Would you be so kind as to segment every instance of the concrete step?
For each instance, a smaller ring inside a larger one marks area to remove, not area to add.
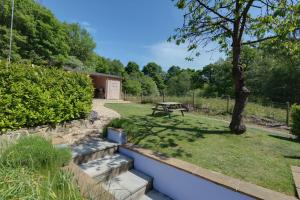
[[[146,194],[142,196],[141,200],[172,200],[172,199],[161,193],[155,190],[152,190],[150,191]]]
[[[97,181],[107,181],[112,178],[117,176],[124,172],[125,172],[131,169],[133,165],[133,160],[129,157],[118,154],[113,154],[115,155],[108,155],[102,158],[90,161],[86,163],[79,165],[80,169],[93,178]]]
[[[73,160],[75,164],[80,164],[88,162],[95,159],[102,158],[107,155],[112,155],[116,152],[118,148],[118,144],[106,141],[100,138],[93,138],[88,140],[84,141],[80,144],[73,147],[72,148],[72,154]]]
[[[146,192],[148,192],[152,187],[152,178],[136,170],[131,170],[124,173],[122,174],[113,178],[107,182],[103,183],[103,187],[114,196],[116,200],[140,200]]]

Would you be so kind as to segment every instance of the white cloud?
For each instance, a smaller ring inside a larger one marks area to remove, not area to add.
[[[92,23],[90,23],[86,21],[81,21],[83,22],[79,22],[80,25],[87,30],[90,34],[95,35],[97,31],[91,24]]]
[[[169,67],[173,65],[177,65],[183,68],[187,68],[188,67],[190,68],[199,69],[208,64],[216,61],[222,57],[224,57],[224,54],[219,52],[218,50],[211,50],[215,48],[213,44],[207,46],[206,48],[198,49],[201,53],[199,57],[194,56],[194,60],[192,61],[188,61],[184,58],[192,56],[191,55],[191,53],[187,51],[187,45],[181,45],[179,46],[173,43],[167,42],[161,42],[146,47],[149,51],[149,61],[153,61],[161,65],[164,69],[168,69]]]

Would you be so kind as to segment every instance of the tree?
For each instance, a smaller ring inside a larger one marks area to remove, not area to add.
[[[93,39],[87,30],[83,28],[77,23],[74,23],[70,24],[65,24],[67,32],[68,32],[68,41],[70,48],[70,50],[69,55],[74,56],[78,58],[83,62],[87,61],[92,55],[96,45]]]
[[[121,62],[122,61],[116,60],[117,59],[111,60],[107,59],[108,64],[109,68],[107,69],[109,69],[109,73],[115,75],[121,76],[123,75],[125,71],[124,66]]]
[[[198,45],[204,45],[211,41],[215,41],[219,43],[222,49],[227,49],[231,48],[232,56],[232,76],[234,81],[235,91],[235,103],[230,126],[231,131],[237,134],[241,134],[246,131],[246,127],[243,121],[243,114],[250,92],[245,85],[244,72],[244,67],[241,60],[242,46],[249,45],[253,45],[268,40],[283,40],[291,36],[299,26],[299,21],[300,3],[295,0],[284,1],[278,0],[235,0],[231,1],[223,0],[177,0],[177,8],[186,10],[184,17],[184,23],[182,27],[178,29],[176,34],[170,39],[174,39],[178,45],[189,41],[188,51],[197,50]],[[195,55],[199,55],[198,51]]]
[[[171,79],[169,78],[176,76],[181,72],[181,68],[178,66],[172,66],[168,69],[167,74],[167,79]]]
[[[190,73],[186,70],[184,70],[177,75],[170,78],[167,83],[168,87],[168,94],[172,95],[181,96],[186,95],[186,94],[191,88],[191,77]]]
[[[136,63],[132,61],[131,61],[129,62],[128,63],[126,67],[125,66],[125,71],[129,74],[133,73],[140,72],[139,65]]]
[[[146,65],[146,67],[145,65],[142,71],[144,74],[152,78],[155,82],[160,92],[163,92],[164,88],[165,90],[164,78],[164,74],[162,68],[162,67],[157,64],[153,62],[151,62]]]
[[[143,75],[140,79],[141,80],[142,94],[145,96],[152,96],[152,95],[154,96],[159,94],[159,92],[156,84],[153,79],[147,76]]]
[[[138,95],[140,95],[142,90],[141,85],[141,84],[138,80],[130,79],[126,79],[123,83],[123,90],[126,91],[127,94]]]
[[[57,20],[53,14],[49,10],[32,0],[15,0],[15,8],[13,33],[12,56],[12,62],[18,61],[21,59],[26,59],[30,60],[35,64],[52,64],[54,60],[58,60],[62,57],[66,57],[69,51],[69,47],[66,41],[67,35],[62,23]],[[11,1],[3,1],[1,5],[0,30],[0,57],[7,58],[8,50],[10,28],[11,12]]]
[[[203,70],[198,70],[194,72],[191,77],[191,89],[195,89],[203,87],[204,83],[208,82],[207,81],[206,77],[203,76],[202,71]]]

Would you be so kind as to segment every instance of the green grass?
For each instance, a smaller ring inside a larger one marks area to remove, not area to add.
[[[244,113],[246,117],[250,117],[254,116],[258,118],[263,118],[275,120],[282,123],[286,123],[286,109],[284,104],[276,105],[281,107],[279,108],[274,105],[265,106],[252,102],[248,102]],[[213,115],[221,115],[225,117],[230,117],[227,113],[227,100],[219,98],[209,98],[195,97],[195,104],[200,107],[200,111],[204,111],[206,114]],[[183,103],[192,104],[193,101],[191,96],[179,97],[173,96],[165,97],[165,101],[174,101]],[[162,97],[143,97],[143,102],[149,103],[162,101]],[[127,100],[134,102],[140,102],[142,97],[127,96]],[[229,112],[233,111],[234,100],[229,100]]]
[[[212,170],[274,190],[291,195],[295,195],[295,192],[290,165],[300,165],[300,144],[298,140],[290,139],[288,134],[276,135],[272,135],[268,132],[259,129],[249,128],[245,134],[241,135],[237,135],[231,134],[228,128],[228,124],[225,122],[190,113],[183,117],[179,114],[173,114],[171,119],[166,116],[151,116],[151,105],[147,104],[106,104],[106,106],[115,110],[132,123],[130,130],[131,142],[138,144],[143,147],[148,148],[191,163]]]
[[[16,199],[29,200],[33,199],[44,200],[52,200],[56,199],[65,200],[82,200],[78,187],[74,184],[72,175],[65,171],[61,170],[62,166],[68,163],[71,158],[71,152],[67,149],[58,149],[53,146],[50,141],[40,137],[34,136],[28,136],[20,139],[13,143],[5,143],[0,146],[0,199]]]

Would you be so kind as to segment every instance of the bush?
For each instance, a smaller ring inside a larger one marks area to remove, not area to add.
[[[87,75],[78,73],[64,71],[59,69],[42,67],[37,67],[19,64],[17,65],[10,65],[7,69],[5,64],[0,62],[0,132],[16,129],[23,127],[31,127],[46,124],[55,124],[67,121],[86,117],[91,110],[91,106],[93,94],[93,87],[90,79]]]
[[[41,137],[37,136],[27,136],[29,137],[24,137],[20,139],[14,144],[10,145],[2,152],[1,159],[1,164],[4,166],[12,166],[10,167],[18,166],[25,167],[30,169],[34,169],[38,170],[41,169],[45,170],[60,167],[68,163],[71,158],[71,153],[69,149],[58,149],[53,146],[51,142]]]
[[[133,137],[134,139],[135,134],[138,132],[137,127],[131,120],[125,118],[121,118],[119,119],[115,119],[110,122],[106,127],[104,131],[104,137],[108,136],[107,135],[107,129],[108,127],[112,127],[118,129],[123,129],[126,133],[128,137],[128,138],[130,141]]]
[[[291,133],[296,135],[299,136],[300,136],[300,105],[293,105],[291,110],[292,124]]]

